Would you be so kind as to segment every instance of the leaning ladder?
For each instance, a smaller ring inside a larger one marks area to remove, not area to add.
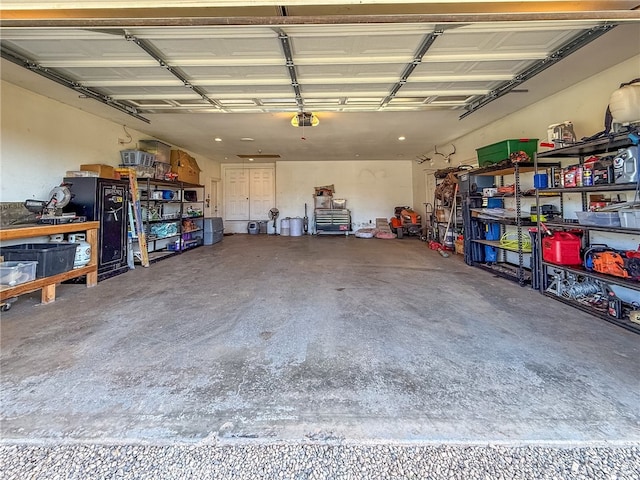
[[[115,170],[122,176],[126,176],[129,178],[130,194],[133,206],[133,216],[136,224],[134,225],[140,251],[136,253],[139,258],[143,267],[149,267],[149,260],[144,223],[143,223],[138,185],[136,173],[134,169],[126,168],[119,168]]]

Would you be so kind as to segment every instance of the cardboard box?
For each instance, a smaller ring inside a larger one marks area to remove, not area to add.
[[[178,175],[178,180],[184,182],[194,184],[199,184],[200,182],[199,177],[201,169],[199,167],[195,159],[185,152],[181,150],[171,150],[171,157],[170,161],[171,165],[171,171]]]
[[[83,164],[79,166],[81,171],[90,171],[97,172],[99,177],[112,179],[115,178],[115,172],[114,167],[108,165],[100,164]]]
[[[464,255],[464,240],[462,239],[456,239],[455,242],[455,253],[458,254]]]

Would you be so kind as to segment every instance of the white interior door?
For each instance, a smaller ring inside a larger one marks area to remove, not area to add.
[[[424,175],[425,181],[425,203],[431,204],[430,208],[433,212],[434,205],[433,204],[436,185],[436,181],[433,170],[425,171]],[[426,208],[429,210],[429,207]]]
[[[268,213],[270,209],[274,207],[274,169],[251,169],[250,176],[250,204],[249,211],[251,220],[268,220]]]
[[[225,169],[224,198],[224,204],[225,220],[249,220],[249,175],[247,170],[240,168],[230,168]]]
[[[234,221],[268,220],[268,211],[275,206],[275,168],[263,168],[259,167],[247,168],[237,168],[229,167],[224,169],[224,220]]]

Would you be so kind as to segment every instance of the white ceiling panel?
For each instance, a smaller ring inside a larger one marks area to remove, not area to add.
[[[240,59],[246,59],[250,60],[256,58],[281,59],[280,44],[274,33],[272,38],[261,37],[257,38],[198,38],[176,39],[151,39],[153,45],[165,59],[172,63],[179,63],[182,58]]]
[[[166,69],[159,66],[151,67],[139,67],[135,68],[113,67],[102,67],[104,68],[91,67],[59,68],[58,71],[70,78],[80,81],[83,85],[102,86],[106,86],[110,85],[115,86],[119,84],[124,86],[165,85],[183,85],[178,79],[169,73]]]
[[[292,51],[295,58],[330,58],[339,57],[358,58],[361,63],[369,58],[397,56],[401,58],[411,57],[425,34],[430,32],[424,34],[416,35],[388,35],[377,37],[371,37],[367,35],[354,35],[319,37],[307,36],[292,36]]]
[[[148,61],[148,56],[134,44],[116,37],[103,36],[99,39],[90,39],[56,38],[25,40],[7,40],[6,45],[13,48],[37,62],[44,64],[51,64],[62,65],[69,61],[98,63],[102,60],[137,60]]]
[[[275,83],[290,83],[290,78],[284,63],[283,65],[265,66],[244,66],[230,65],[222,67],[204,67],[184,66],[180,69],[196,84],[204,85],[218,83],[216,82],[247,83],[257,85]]]
[[[207,94],[213,98],[231,98],[236,95],[239,98],[280,98],[289,96],[293,97],[293,91],[289,85],[262,85],[258,88],[251,85],[241,85],[231,86],[227,85],[213,86],[208,85],[202,88]]]
[[[385,84],[373,84],[351,85],[347,88],[343,85],[336,85],[326,84],[324,85],[312,85],[304,88],[303,91],[305,97],[326,97],[328,94],[332,96],[385,96],[389,91],[393,84],[383,85]]]
[[[470,32],[462,30],[450,30],[441,36],[429,52],[435,55],[464,51],[471,53],[479,53],[496,52],[494,53],[521,51],[548,53],[581,32],[573,30],[538,30],[530,31],[524,30],[520,31],[494,31]]]
[[[334,79],[338,80],[345,79],[354,79],[370,79],[381,78],[397,80],[405,67],[406,63],[400,62],[398,63],[386,63],[370,64],[358,63],[354,64],[314,65],[301,65],[297,67],[298,78],[303,81],[313,81],[316,79]]]
[[[472,77],[475,75],[491,75],[500,76],[503,80],[506,77],[512,77],[524,70],[532,63],[532,60],[510,60],[488,61],[475,61],[443,62],[433,61],[429,58],[424,58],[422,63],[417,66],[412,76],[418,77],[418,79],[431,76],[445,76],[449,75],[461,77]]]

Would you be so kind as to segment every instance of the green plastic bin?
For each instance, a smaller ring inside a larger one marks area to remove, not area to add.
[[[537,151],[538,139],[510,139],[489,145],[476,149],[479,167],[495,164],[509,159],[510,155],[515,152],[522,151],[526,152],[532,162]]]

